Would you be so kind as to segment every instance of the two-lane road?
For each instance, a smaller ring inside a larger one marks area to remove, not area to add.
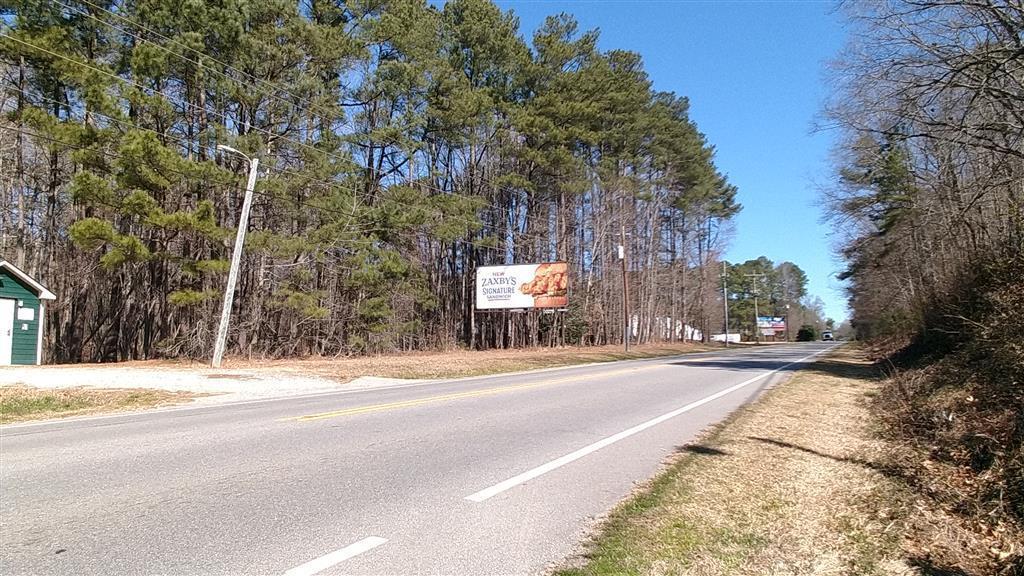
[[[571,552],[590,523],[655,472],[666,455],[831,345],[811,343],[568,368],[550,371],[206,407],[199,407],[0,428],[0,574],[511,574],[534,573]]]

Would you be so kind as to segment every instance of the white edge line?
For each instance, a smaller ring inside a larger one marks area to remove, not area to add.
[[[752,383],[772,375],[792,365],[801,363],[820,354],[829,351],[830,347],[735,385],[699,400],[586,446],[573,452],[487,488],[465,497],[466,500],[479,503],[512,488],[563,466],[594,452],[693,409],[727,395]]]
[[[310,561],[284,572],[284,576],[311,576],[353,557],[368,551],[387,542],[385,538],[370,536],[345,547]]]

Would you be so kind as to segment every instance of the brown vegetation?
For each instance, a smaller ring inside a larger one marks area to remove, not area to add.
[[[993,266],[964,278],[962,289],[951,299],[937,306],[929,321],[930,330],[894,356],[893,375],[887,380],[875,407],[887,436],[900,442],[889,460],[918,488],[923,506],[916,527],[920,552],[929,562],[969,574],[1024,574],[1024,367],[1024,323],[1020,322],[1024,303],[1024,258],[999,266]]]
[[[858,38],[835,67],[840,88],[828,113],[846,132],[837,188],[828,195],[834,221],[847,235],[840,249],[846,260],[854,327],[861,338],[872,340],[893,375],[880,396],[878,413],[887,435],[898,442],[891,459],[922,496],[915,504],[922,516],[936,518],[918,537],[922,550],[921,563],[945,574],[1018,574],[1024,572],[1021,525],[1024,520],[1024,350],[1024,295],[1024,73],[1024,5],[1019,0],[956,2],[941,0],[905,0],[879,3],[850,3]]]

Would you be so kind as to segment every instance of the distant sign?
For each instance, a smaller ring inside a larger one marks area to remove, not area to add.
[[[485,309],[563,308],[567,306],[568,267],[566,262],[505,266],[478,267],[476,275],[476,309]]]
[[[775,317],[759,316],[757,319],[757,327],[763,330],[773,330],[786,331],[786,321],[785,317]]]

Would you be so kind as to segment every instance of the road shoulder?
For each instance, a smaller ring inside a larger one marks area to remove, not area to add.
[[[612,511],[582,553],[567,561],[558,576],[633,574],[907,574],[909,568],[900,560],[899,529],[900,486],[876,462],[880,447],[871,430],[868,402],[878,388],[877,373],[855,348],[846,346],[811,364],[694,443],[683,447],[660,475]]]

